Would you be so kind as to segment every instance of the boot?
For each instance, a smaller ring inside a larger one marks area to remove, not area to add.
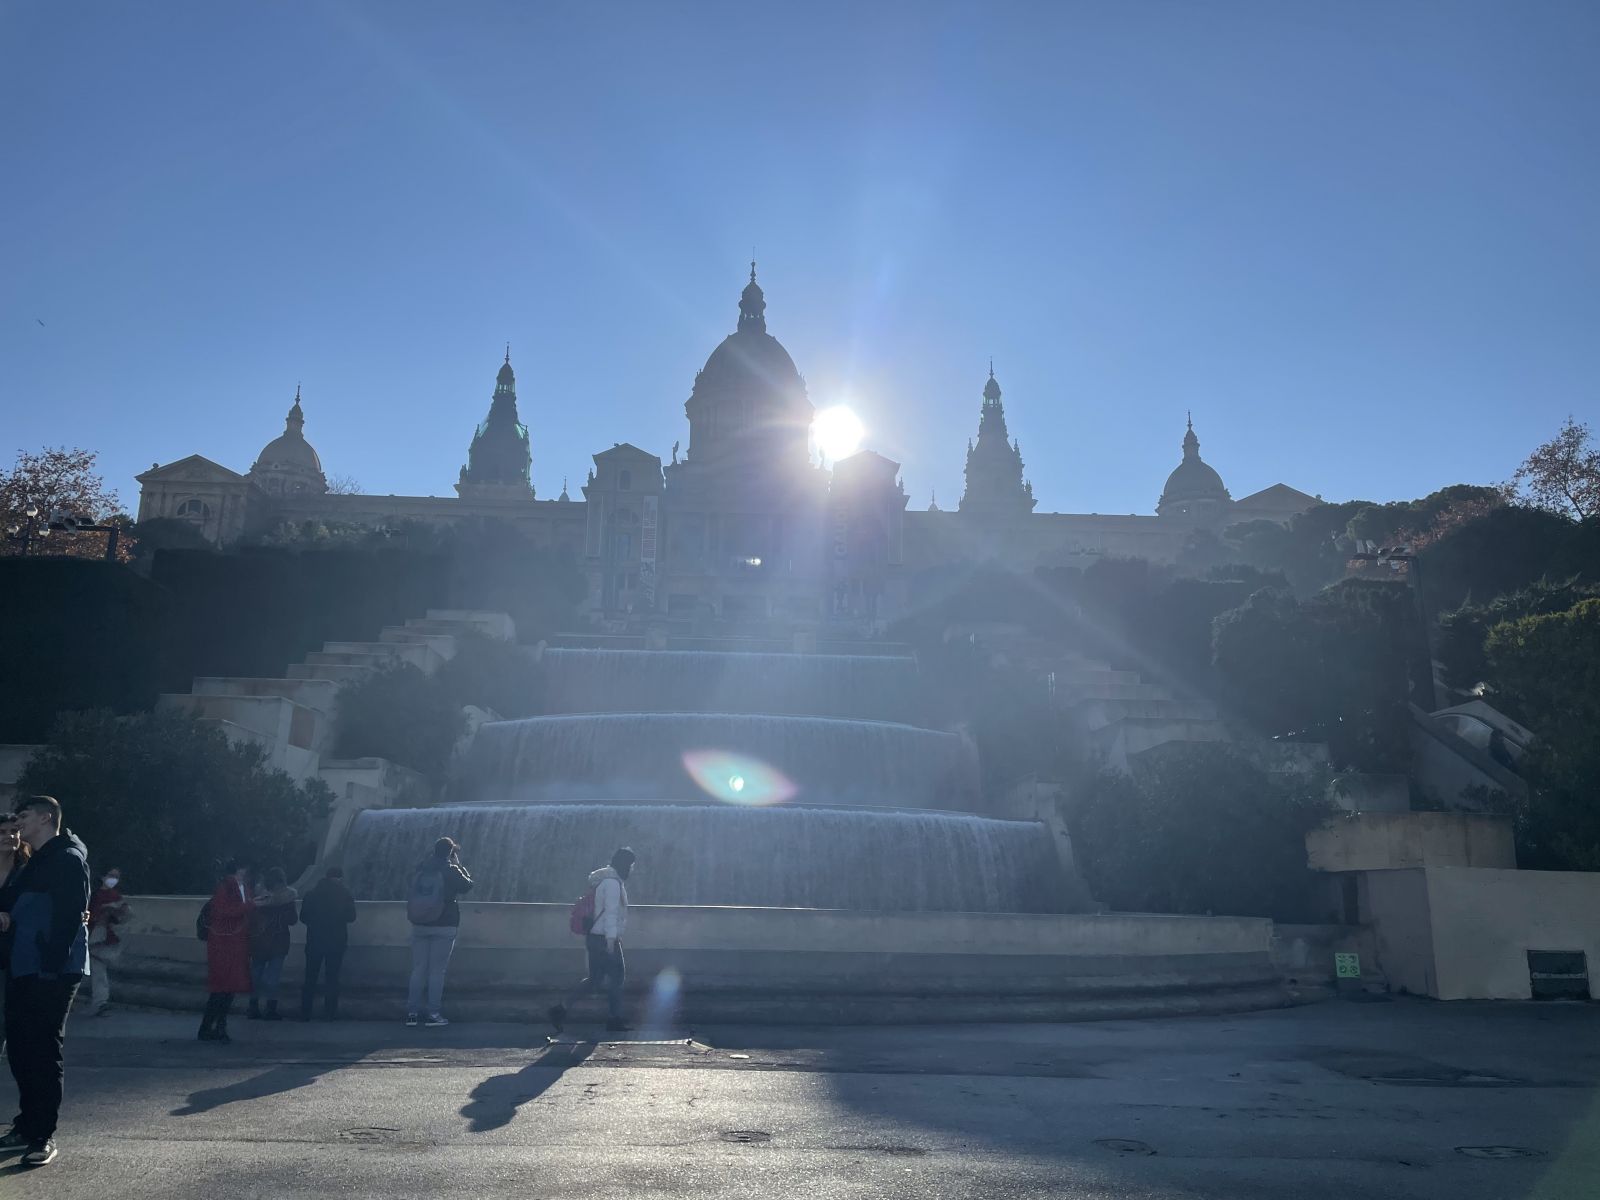
[[[231,1038],[228,1031],[228,1008],[231,1008],[231,996],[228,1004],[222,1010],[215,1024],[213,1040],[224,1043],[231,1043]]]
[[[277,1021],[281,1019],[278,1009],[278,1000],[275,998],[268,1001],[262,1019],[270,1021]]]
[[[215,1040],[215,1018],[214,1011],[216,1006],[214,998],[208,998],[197,1035],[198,1040]]]
[[[247,1019],[254,1020],[260,1019],[261,1014],[257,997],[252,995],[249,1001],[246,1015]]]

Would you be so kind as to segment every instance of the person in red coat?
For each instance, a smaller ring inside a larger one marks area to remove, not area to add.
[[[235,995],[252,992],[249,947],[250,918],[254,907],[242,863],[231,859],[224,867],[224,874],[207,906],[209,913],[206,936],[208,999],[198,1034],[199,1039],[228,1042],[227,1018]]]

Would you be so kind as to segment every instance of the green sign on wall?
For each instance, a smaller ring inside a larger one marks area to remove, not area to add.
[[[1361,978],[1359,955],[1355,953],[1335,953],[1336,974],[1337,978]]]

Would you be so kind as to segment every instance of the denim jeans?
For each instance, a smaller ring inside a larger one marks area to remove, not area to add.
[[[440,1013],[447,965],[451,955],[458,930],[456,926],[411,926],[412,966],[409,984],[407,1013]],[[427,1008],[422,1006],[426,992]]]
[[[252,999],[261,1002],[276,1003],[284,960],[282,956],[274,958],[251,959]]]
[[[585,938],[589,967],[588,985],[595,990],[605,989],[609,1020],[623,1021],[622,995],[626,976],[625,958],[620,940],[614,943],[614,950],[608,952],[605,937],[589,933]]]

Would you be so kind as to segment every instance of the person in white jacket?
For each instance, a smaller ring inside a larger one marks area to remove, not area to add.
[[[630,847],[621,847],[612,855],[609,865],[590,873],[589,883],[594,892],[594,916],[585,939],[589,974],[580,986],[606,992],[608,1013],[607,1032],[629,1031],[622,1009],[622,996],[626,973],[622,939],[627,925],[628,900],[625,883],[638,858]],[[558,1032],[562,1030],[566,1015],[566,1003],[558,1002],[548,1010],[549,1019]]]

